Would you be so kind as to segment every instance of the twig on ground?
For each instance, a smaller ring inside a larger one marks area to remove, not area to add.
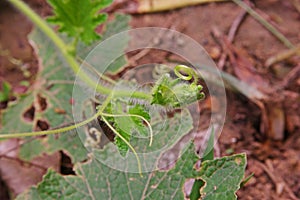
[[[294,5],[295,9],[300,13],[300,2],[297,0],[291,0],[293,5]]]
[[[278,53],[278,54],[267,59],[267,60],[265,64],[265,66],[269,67],[270,66],[276,63],[287,59],[297,54],[300,55],[300,44],[297,45],[297,46],[291,49],[283,51],[283,52]]]
[[[152,49],[153,48],[145,48],[133,56],[128,59],[128,63],[124,66],[122,67],[125,68],[131,66],[136,65],[136,62],[141,59],[149,53]],[[147,46],[152,47],[153,47],[160,44],[162,37],[163,39],[163,33],[164,35],[165,31],[160,31],[157,35],[154,40],[150,42]],[[179,22],[175,23],[177,24],[171,23],[172,24],[171,28],[170,26],[167,28],[174,29],[175,29],[175,26],[180,23]],[[165,24],[170,24],[166,22]],[[176,30],[179,31],[181,30]],[[171,37],[173,36],[168,36]]]
[[[0,46],[0,56],[2,57],[6,57],[9,62],[14,65],[21,67],[24,63],[23,64],[22,60],[14,58],[11,54],[11,52],[9,50],[5,49],[2,48],[1,43]]]
[[[298,199],[290,188],[281,177],[277,174],[276,173],[271,162],[267,160],[266,163],[267,165],[264,164],[258,161],[256,161],[256,164],[260,166],[267,174],[273,182],[276,188],[276,192],[279,196],[282,192],[284,188],[285,190],[288,194],[292,200],[299,200],[299,197]]]
[[[247,13],[245,10],[242,10],[239,14],[235,19],[232,24],[228,33],[228,41],[233,42],[238,29],[240,26],[243,20],[244,20]]]
[[[110,12],[121,11],[128,13],[147,13],[163,11],[171,10],[188,6],[192,6],[194,5],[206,3],[228,1],[226,0],[137,0],[133,1],[127,0],[116,0],[110,7],[105,10],[106,12]]]
[[[295,46],[281,33],[271,24],[261,16],[248,5],[242,1],[240,0],[231,0],[241,7],[247,11],[251,16],[262,24],[268,30],[282,42],[285,46],[289,48],[293,48]]]
[[[121,69],[123,70],[129,67],[129,66],[133,66],[136,65],[136,62],[141,59],[149,53],[152,49],[153,48],[144,48],[137,53],[129,58],[128,57],[128,62],[124,65],[123,65]],[[161,38],[163,34],[163,32],[162,31],[157,34],[157,37],[154,38],[156,39],[152,41],[146,46],[152,47],[150,46],[154,46],[158,44],[159,44]]]
[[[290,83],[295,79],[299,77],[300,77],[300,64],[299,64],[291,70],[285,77],[281,83],[279,84],[278,89],[283,89],[289,86]]]
[[[233,22],[228,33],[227,37],[229,42],[232,43],[239,27],[244,19],[247,13],[245,10],[242,10]],[[224,45],[223,41],[220,41],[221,44],[222,42],[223,53],[221,55],[217,65],[221,69],[223,69],[227,58],[227,54],[225,50],[224,52]]]
[[[275,18],[273,18],[265,12],[262,10],[256,7],[253,7],[253,3],[251,7],[254,11],[255,11],[263,18],[269,23],[274,26],[274,29],[275,27],[278,31],[283,32],[284,32],[284,29],[278,25],[274,19]]]

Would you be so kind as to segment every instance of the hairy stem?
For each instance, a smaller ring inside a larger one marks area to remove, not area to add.
[[[38,27],[51,39],[61,52],[71,68],[75,74],[79,76],[85,83],[91,87],[96,89],[97,92],[104,94],[109,94],[111,93],[111,89],[98,84],[94,81],[85,73],[81,70],[73,55],[67,50],[69,50],[69,46],[65,44],[63,40],[48,26],[46,22],[21,0],[7,0],[11,3],[25,15]],[[130,92],[122,90],[123,91],[115,91],[115,95],[121,97],[131,97],[150,100],[151,96],[150,95],[143,92]]]

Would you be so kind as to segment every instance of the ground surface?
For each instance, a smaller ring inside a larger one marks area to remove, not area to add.
[[[246,152],[248,157],[247,175],[253,172],[254,176],[246,186],[238,192],[239,199],[243,200],[258,199],[295,199],[300,198],[300,105],[299,95],[300,89],[300,80],[298,75],[284,88],[289,98],[281,102],[284,113],[284,138],[279,141],[273,141],[261,132],[261,109],[248,99],[239,93],[228,91],[227,96],[227,116],[224,128],[218,143],[220,155],[226,155],[233,153]],[[223,35],[227,35],[229,29],[236,17],[243,11],[233,3],[212,3],[204,5],[189,7],[167,12],[154,14],[133,15],[131,23],[132,27],[146,27],[151,26],[171,28],[186,34],[202,44],[217,63],[223,50],[212,36],[213,29]],[[10,82],[16,91],[20,90],[20,80],[34,81],[36,59],[33,54],[26,37],[32,26],[29,21],[15,11],[1,0],[0,9],[0,82],[4,80]],[[250,16],[246,16],[234,38],[233,46],[248,59],[261,79],[267,81],[273,87],[280,84],[286,75],[300,63],[300,58],[295,56],[285,61],[270,67],[265,66],[266,60],[273,55],[287,49],[280,41],[274,37],[262,26]],[[291,3],[292,1],[268,0],[264,1],[256,1],[256,5],[293,44],[300,44],[300,14]],[[168,62],[171,58],[167,53],[159,52],[150,52],[148,56],[137,60],[136,64],[159,62]],[[28,1],[41,15],[46,15],[49,11],[47,6],[41,1]],[[5,184],[0,181],[0,199],[7,199]],[[234,72],[231,61],[226,61],[223,69],[230,73]],[[24,75],[24,70],[30,71],[31,76]],[[13,58],[20,60],[22,64],[14,62]],[[280,94],[275,93],[273,98],[279,98]]]

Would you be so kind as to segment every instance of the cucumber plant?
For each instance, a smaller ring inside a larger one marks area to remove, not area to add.
[[[100,24],[106,21],[107,15],[97,12],[110,4],[112,0],[96,0],[76,1],[47,0],[53,9],[54,14],[45,21],[20,0],[8,0],[37,26],[38,30],[33,31],[31,38],[44,67],[37,74],[38,87],[33,87],[14,104],[10,104],[8,108],[3,114],[3,122],[0,139],[22,137],[26,139],[40,135],[47,136],[46,147],[40,148],[45,141],[25,143],[21,149],[20,158],[29,160],[44,151],[48,153],[60,150],[68,151],[73,163],[76,176],[62,176],[53,171],[49,170],[40,184],[18,196],[18,199],[114,199],[184,199],[183,186],[185,181],[189,179],[196,179],[190,199],[236,199],[236,193],[242,181],[246,164],[246,155],[241,154],[215,159],[210,155],[204,159],[200,169],[195,169],[194,165],[199,158],[194,151],[194,146],[192,142],[185,147],[181,156],[174,167],[168,170],[158,169],[157,164],[158,160],[144,156],[138,152],[145,150],[162,148],[167,141],[176,141],[192,129],[192,119],[187,106],[205,97],[202,87],[198,81],[198,76],[194,69],[183,65],[178,65],[173,69],[173,74],[167,73],[160,76],[152,86],[150,90],[138,90],[114,89],[118,81],[124,84],[133,84],[120,80],[114,80],[90,66],[91,70],[101,78],[100,84],[88,75],[79,65],[85,63],[77,56],[102,38],[95,32],[95,28]],[[65,125],[72,121],[72,104],[79,102],[72,94],[74,74],[78,76],[85,85],[97,93],[92,106],[93,114],[77,122]],[[125,161],[132,153],[135,159],[136,168],[127,172],[116,170],[99,161],[106,155],[113,157],[118,153]],[[166,125],[163,129],[160,116],[151,114],[151,107],[157,107],[168,110],[181,110],[166,120]],[[112,34],[117,24],[127,23],[129,17],[122,15],[116,15],[114,24],[108,24],[104,33],[104,38]],[[90,124],[98,123],[105,134],[110,134],[110,142],[103,144],[103,134]],[[78,132],[84,127],[89,127],[84,144]],[[36,125],[45,123],[52,126],[59,128],[32,131],[32,129],[44,129]],[[143,169],[149,158],[152,165],[149,172]],[[54,31],[47,22],[58,25],[58,30],[61,34]],[[136,139],[136,134],[145,138],[149,138],[147,142]],[[118,152],[111,152],[107,146],[117,147]],[[16,126],[12,126],[12,119],[21,121]],[[164,135],[154,133],[161,128]],[[206,147],[211,151],[214,142]],[[31,118],[26,117],[29,112],[33,113]],[[88,153],[87,149],[91,150],[93,157]],[[30,141],[39,141],[39,137]],[[176,131],[180,133],[174,138]],[[17,117],[17,111],[22,113]]]

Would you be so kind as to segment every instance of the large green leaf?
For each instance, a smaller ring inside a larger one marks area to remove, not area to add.
[[[160,157],[162,153],[170,149],[185,135],[193,129],[193,124],[192,117],[187,109],[185,109],[180,112],[175,113],[173,117],[171,118],[164,116],[157,115],[155,120],[155,116],[152,116],[152,126],[154,135],[153,138],[153,142],[151,146],[149,144],[149,137],[136,137],[136,135],[132,135],[130,142],[135,149],[139,156],[141,163],[142,167],[142,171],[151,171],[156,169],[156,160]],[[128,153],[125,158],[118,153],[118,147],[112,143],[106,145],[104,149],[92,149],[93,155],[96,159],[100,160],[115,169],[124,170],[131,172],[139,171],[137,161],[133,153]],[[162,164],[161,167],[167,167],[171,164],[175,162],[175,159],[171,160],[171,159],[167,162]]]
[[[75,75],[70,69],[60,54],[60,52],[48,38],[39,30],[35,30],[30,34],[30,38],[34,44],[37,55],[40,57],[39,61],[40,71],[36,76],[36,81],[27,94],[19,98],[18,101],[9,104],[9,106],[2,115],[2,127],[0,130],[0,134],[23,132],[29,132],[35,129],[38,120],[44,121],[50,125],[51,129],[63,125],[67,125],[73,122],[72,106],[71,102],[82,103],[82,98],[72,97],[73,87],[73,83],[75,79]],[[86,151],[79,137],[74,133],[61,134],[56,136],[51,136],[44,138],[37,138],[25,143],[21,148],[20,158],[28,160],[44,152],[50,153],[59,150],[65,150],[71,157],[73,162],[77,162],[86,159]],[[110,22],[106,29],[105,35],[109,36],[115,31],[122,31],[128,27],[128,17],[125,15],[118,15],[117,19],[125,19],[120,21],[120,26],[118,26],[118,22],[114,21]],[[31,112],[34,115],[32,120],[29,120],[23,116],[32,106],[36,109]],[[39,96],[46,100],[46,108],[38,109],[37,108],[42,106],[38,103]],[[86,52],[91,48],[81,45],[77,52]],[[76,95],[80,95],[80,86],[76,86],[77,91]],[[125,48],[124,43],[122,49]]]
[[[126,57],[123,52],[126,50],[129,40],[129,35],[126,33],[121,36],[110,38],[114,35],[121,32],[126,31],[130,28],[128,24],[131,18],[129,15],[120,14],[116,14],[114,19],[106,24],[106,28],[103,34],[102,42],[99,46],[99,43],[94,43],[87,48],[81,43],[79,44],[79,48],[77,51],[79,56],[86,59],[85,61],[87,62],[101,73],[108,73],[115,74],[122,70],[122,67],[126,65],[127,61]]]
[[[24,113],[31,107],[33,102],[35,98],[34,95],[29,94],[31,95],[27,95],[20,97],[19,101],[13,102],[9,102],[8,107],[4,112],[3,110],[2,119],[2,126],[0,130],[0,134],[20,132],[20,131],[25,132],[32,131],[33,129],[33,122],[28,120],[24,117]]]
[[[48,21],[59,25],[59,31],[66,33],[68,36],[73,37],[82,41],[88,44],[100,38],[98,34],[96,34],[95,29],[98,25],[104,22],[107,18],[107,14],[99,14],[99,10],[109,5],[113,0],[83,0],[85,1],[79,0],[47,0],[53,8],[53,11],[55,15],[48,18]]]
[[[199,190],[203,200],[232,200],[237,198],[235,193],[240,187],[240,185],[244,176],[245,169],[246,165],[246,154],[238,154],[232,156],[220,158],[215,160],[209,160],[204,162],[201,167],[200,173],[200,177],[205,183],[204,187]]]
[[[203,166],[199,172],[193,167],[198,158],[194,151],[194,146],[192,143],[186,147],[184,152],[177,162],[174,168],[168,171],[159,170],[148,173],[144,173],[142,178],[139,174],[133,173],[126,173],[109,168],[96,160],[92,159],[85,163],[76,165],[75,169],[77,176],[62,176],[51,170],[45,175],[44,179],[38,186],[31,189],[17,198],[20,199],[84,199],[156,199],[184,199],[183,185],[186,180],[192,178],[200,178],[204,180],[206,184],[201,194],[207,193],[203,199],[212,199],[216,200],[231,199],[236,199],[235,193],[243,177],[246,162],[246,158],[244,154],[240,154],[203,163]],[[214,177],[213,183],[208,177]]]
[[[34,45],[36,53],[40,56],[39,66],[40,70],[37,75],[36,81],[32,86],[30,91],[16,102],[16,104],[10,104],[8,108],[3,114],[2,128],[0,133],[4,133],[29,132],[42,126],[38,124],[40,123],[48,124],[51,128],[67,124],[73,123],[72,108],[72,95],[74,76],[66,64],[53,44],[43,33],[38,30],[35,30],[29,35]],[[46,138],[31,140],[23,145],[20,151],[21,158],[29,160],[43,152],[48,152],[48,153],[59,150],[64,150],[68,152],[73,160],[74,161],[79,161],[85,159],[86,155],[86,151],[83,146],[79,138],[76,134],[67,134],[65,135],[49,136]],[[30,117],[24,117],[28,115]],[[39,147],[44,146],[44,148]]]

